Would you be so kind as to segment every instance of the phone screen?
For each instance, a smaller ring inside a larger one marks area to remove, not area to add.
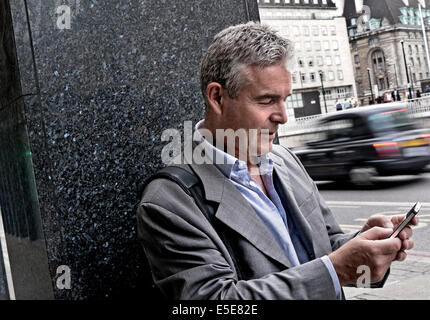
[[[390,236],[389,238],[393,238],[397,237],[400,232],[406,227],[413,218],[419,211],[421,207],[421,203],[419,202],[417,202],[410,210],[406,215],[405,219],[403,220],[393,232]]]

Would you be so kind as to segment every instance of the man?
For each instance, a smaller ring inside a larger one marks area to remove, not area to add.
[[[401,99],[399,91],[398,92],[397,88],[394,88],[393,92],[392,90],[392,101],[401,101]]]
[[[144,191],[137,213],[138,232],[150,264],[155,283],[167,297],[175,299],[343,299],[341,286],[356,284],[359,266],[365,265],[370,268],[371,282],[376,283],[385,280],[392,261],[406,259],[405,250],[413,247],[411,228],[407,227],[397,239],[386,239],[404,216],[374,216],[369,219],[359,234],[344,235],[315,185],[295,155],[287,149],[273,143],[278,126],[287,121],[285,101],[291,94],[291,75],[287,65],[292,56],[291,43],[266,26],[251,22],[225,29],[216,35],[203,60],[201,70],[201,86],[206,104],[205,119],[197,124],[195,139],[205,149],[206,164],[180,165],[201,179],[206,201],[217,204],[216,219],[234,250],[234,258],[226,246],[220,235],[204,216],[192,198],[174,182],[164,179],[153,180]],[[231,148],[231,141],[236,142],[237,135],[229,140],[228,130],[236,132],[245,129],[247,148],[255,147],[253,152],[242,153],[238,148]]]
[[[342,111],[343,107],[342,104],[338,99],[337,97],[335,103],[336,111]]]

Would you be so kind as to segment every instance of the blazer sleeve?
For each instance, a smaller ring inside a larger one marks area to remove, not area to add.
[[[336,299],[335,289],[328,270],[321,259],[316,259],[296,267],[268,274],[262,278],[247,280],[238,280],[237,276],[227,251],[215,231],[189,196],[178,186],[170,181],[160,179],[151,182],[143,196],[137,212],[138,235],[148,259],[152,271],[154,282],[169,299],[225,299],[229,300],[254,299]]]

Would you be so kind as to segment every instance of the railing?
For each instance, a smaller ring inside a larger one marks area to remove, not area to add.
[[[302,135],[302,134],[317,133],[324,130],[324,128],[318,126],[317,119],[327,114],[320,114],[311,116],[298,118],[292,121],[289,121],[285,124],[279,127],[278,134],[279,137]],[[416,118],[425,118],[430,117],[430,95],[426,95],[422,97],[410,100],[408,102],[404,102],[407,107],[409,111],[410,116]]]

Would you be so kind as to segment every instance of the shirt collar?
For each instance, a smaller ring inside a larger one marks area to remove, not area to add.
[[[195,126],[195,136],[196,140],[200,141],[205,150],[212,150],[208,153],[206,155],[213,164],[227,177],[231,180],[232,173],[235,172],[236,173],[244,169],[248,170],[246,162],[238,159],[232,155],[227,153],[222,150],[217,148],[212,144],[204,138],[200,132],[204,124],[204,119],[198,122]],[[267,154],[259,156],[257,160],[261,175],[267,174],[271,175],[273,171],[273,162]]]

